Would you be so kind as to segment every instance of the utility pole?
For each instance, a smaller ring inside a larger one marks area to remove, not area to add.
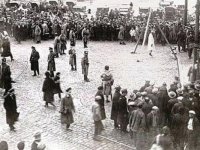
[[[194,63],[196,63],[197,59],[197,50],[199,38],[199,0],[197,0],[196,9],[196,14],[195,29],[195,42],[194,57]]]
[[[185,4],[184,13],[184,25],[187,26],[187,18],[188,4],[188,0],[185,0]]]
[[[197,65],[197,74],[196,79],[198,80],[200,78],[199,63],[200,63],[199,60],[199,51],[198,53],[199,46],[198,41],[199,43],[199,7],[200,9],[199,4],[200,0],[197,0],[196,9],[196,18],[195,33],[195,40],[194,55],[194,65],[197,61],[198,62]]]

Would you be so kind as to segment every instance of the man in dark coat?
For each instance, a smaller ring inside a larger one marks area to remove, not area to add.
[[[10,89],[12,88],[12,82],[11,75],[10,66],[6,64],[6,58],[3,58],[2,61],[2,68],[1,83],[2,87],[5,89],[5,93]]]
[[[36,70],[39,76],[39,66],[38,61],[40,57],[39,53],[36,51],[35,47],[32,46],[31,49],[32,47],[32,52],[30,58],[31,66],[31,70],[35,71],[34,72],[34,75],[32,76],[36,76]]]
[[[54,52],[53,54],[53,48],[49,47],[51,48],[49,48],[50,52],[48,56],[48,71],[50,71],[51,78],[52,77],[54,77],[54,71],[56,71],[55,62],[55,56],[56,56]]]
[[[54,103],[53,105],[54,99],[54,93],[55,85],[54,81],[50,78],[50,74],[51,73],[47,72],[45,74],[46,77],[43,83],[43,85],[42,90],[44,94],[44,98],[43,96],[45,103],[46,101],[45,106],[45,107],[49,107],[48,106],[49,103],[55,107]]]
[[[122,95],[120,97],[118,105],[119,103],[118,111],[119,109],[118,114],[118,115],[117,119],[120,126],[121,131],[126,132],[127,132],[126,129],[127,129],[128,121],[128,115],[127,106],[128,108],[127,104],[127,100],[126,96],[128,92],[127,93],[127,89],[123,89],[122,91]]]
[[[18,114],[17,109],[16,98],[14,93],[14,89],[10,89],[6,94],[4,97],[5,101],[4,102],[4,107],[6,111],[6,121],[10,128],[10,130],[14,130],[15,129],[14,124],[18,119],[19,113]]]
[[[118,109],[119,105],[118,107],[119,104],[118,104],[120,96],[121,96],[120,92],[121,88],[122,87],[118,86],[115,88],[115,91],[112,101],[111,115],[111,119],[114,120],[114,128],[118,128],[117,115],[118,117]]]

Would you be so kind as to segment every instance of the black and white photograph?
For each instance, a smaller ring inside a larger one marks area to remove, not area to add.
[[[0,0],[0,150],[200,150],[200,0]]]

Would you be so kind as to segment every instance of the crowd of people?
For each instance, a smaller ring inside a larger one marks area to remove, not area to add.
[[[139,40],[143,42],[146,25],[147,17],[139,16],[134,18],[129,15],[122,16],[118,10],[112,10],[106,15],[103,13],[97,16],[87,18],[87,16],[82,16],[71,11],[67,11],[61,7],[56,7],[53,9],[42,9],[42,11],[36,11],[36,9],[30,8],[22,9],[24,8],[6,8],[2,9],[0,22],[1,26],[0,32],[6,30],[10,36],[14,36],[19,43],[24,40],[28,39],[32,39],[36,42],[40,44],[41,40],[45,40],[57,37],[56,36],[60,37],[60,40],[65,38],[69,39],[71,38],[70,33],[72,29],[74,33],[74,38],[80,40],[83,38],[82,31],[86,26],[89,31],[89,36],[90,40],[99,41],[106,41],[104,40],[113,41],[121,40],[124,41],[135,41]],[[166,44],[166,41],[159,29],[159,26],[170,43],[175,44],[178,42],[180,46],[188,46],[192,42],[192,39],[188,40],[189,31],[194,37],[194,29],[192,25],[184,26],[181,22],[175,21],[165,21],[161,20],[159,16],[155,17],[152,17],[149,27],[153,32],[154,38],[156,43]],[[180,34],[181,29],[184,34]]]

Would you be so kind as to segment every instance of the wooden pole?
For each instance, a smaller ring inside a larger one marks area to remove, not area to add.
[[[184,25],[187,26],[187,14],[188,4],[188,0],[185,0],[185,4],[184,15]]]
[[[133,52],[130,53],[136,53],[137,48],[138,46],[143,33],[142,31],[139,36],[138,40],[136,44]],[[143,30],[143,29],[142,28],[142,30]]]
[[[150,10],[148,19],[146,28],[144,36],[144,38],[143,42],[142,47],[144,47],[146,40],[148,30],[149,26],[150,19],[151,17],[152,10],[153,9],[149,8]]]
[[[195,32],[195,40],[194,55],[194,65],[197,61],[197,74],[196,79],[198,80],[200,77],[199,78],[200,74],[199,71],[200,73],[199,66],[200,66],[199,63],[200,63],[199,60],[198,54],[199,56],[198,52],[199,53],[197,49],[198,49],[199,45],[199,7],[200,9],[199,4],[199,0],[197,0],[196,9],[196,17]]]

